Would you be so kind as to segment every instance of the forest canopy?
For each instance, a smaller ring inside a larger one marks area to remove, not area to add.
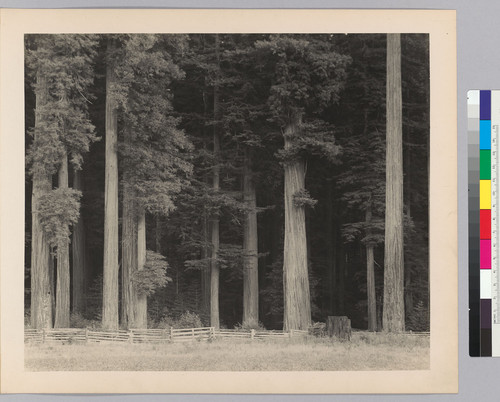
[[[316,322],[324,322],[328,316],[349,316],[355,329],[395,331],[429,331],[428,187],[429,179],[429,35],[422,34],[59,34],[25,36],[25,135],[26,153],[25,322],[33,328],[101,325],[104,329],[162,327],[175,325],[306,330]]]

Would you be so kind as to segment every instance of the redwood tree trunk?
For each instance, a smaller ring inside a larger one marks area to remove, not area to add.
[[[201,309],[203,317],[206,321],[210,315],[211,293],[211,268],[208,263],[202,267],[201,272]],[[201,251],[201,258],[205,261],[207,261],[209,257],[209,227],[208,218],[206,209],[203,214],[202,229],[202,235],[203,245]]]
[[[258,280],[258,243],[257,224],[256,201],[256,191],[252,172],[250,150],[245,150],[245,158],[243,182],[243,191],[244,201],[248,210],[245,217],[243,236],[243,251],[244,259],[243,282],[243,324],[258,324],[259,319],[258,312],[258,297],[259,293]]]
[[[55,322],[54,326],[57,328],[70,328],[70,278],[69,255],[69,243],[67,239],[58,241],[57,250],[57,271],[56,294],[56,305]],[[58,174],[59,180],[59,188],[68,189],[68,166],[67,153],[64,152]]]
[[[118,274],[119,270],[118,259],[118,175],[117,140],[117,112],[116,105],[112,98],[111,90],[115,81],[114,65],[111,61],[111,57],[108,57],[106,70],[106,106],[105,129],[106,133],[105,156],[105,206],[104,229],[104,248],[103,271],[103,299],[102,324],[104,329],[118,329]],[[112,54],[114,48],[113,39],[108,39],[108,56]]]
[[[85,287],[86,269],[85,246],[85,233],[82,215],[80,214],[79,220],[77,222],[73,227],[72,250],[72,311],[81,313],[85,311],[86,307],[85,298]],[[73,175],[73,188],[82,191],[81,173],[79,170],[74,170]]]
[[[210,296],[211,300],[210,305],[210,325],[216,328],[220,327],[219,314],[219,276],[220,270],[218,262],[219,244],[219,217],[216,212],[212,217],[211,222],[211,242],[212,248],[211,252],[210,283],[211,289]],[[220,187],[220,168],[219,164],[220,154],[220,142],[219,129],[217,120],[219,117],[219,90],[217,81],[214,85],[214,96],[213,100],[214,116],[215,123],[213,133],[213,151],[214,157],[213,178],[212,187],[215,192],[219,191]],[[217,63],[219,63],[219,37],[216,33],[215,38],[215,48]]]
[[[50,297],[51,311],[52,317],[55,317],[56,307],[56,303],[55,299],[56,293],[56,288],[55,277],[56,279],[55,270],[55,255],[54,248],[50,247],[49,248],[50,255],[49,260],[49,277]]]
[[[132,188],[128,181],[130,176],[125,172],[123,180],[122,220],[122,267],[121,271],[122,275],[122,326],[126,328],[135,327],[135,313],[134,309],[135,299],[135,294],[132,280],[132,276],[137,266],[137,222],[134,201],[134,195],[132,192]]]
[[[143,271],[146,261],[146,222],[144,209],[141,209],[138,214],[137,237],[137,271]],[[136,288],[135,319],[135,328],[147,328],[147,295],[140,293]]]
[[[287,331],[292,329],[307,330],[311,323],[310,291],[309,286],[307,255],[307,243],[305,217],[305,211],[303,206],[294,205],[294,194],[305,188],[305,163],[301,160],[295,160],[284,163],[284,193],[285,215],[284,261],[283,272],[284,294],[284,330]],[[293,144],[295,138],[300,135],[301,116],[287,124],[284,134],[284,143],[285,149],[289,149]]]
[[[327,253],[326,257],[327,271],[327,298],[328,302],[327,307],[327,311],[332,315],[336,315],[337,287],[337,258],[336,254],[338,253],[337,244],[336,223],[334,219],[333,180],[328,178],[327,184],[327,194],[326,215],[326,219],[325,223],[326,227],[326,235]]]
[[[385,244],[384,269],[384,293],[383,316],[383,330],[390,332],[401,332],[405,330],[404,297],[403,215],[403,174],[402,151],[402,106],[401,83],[401,53],[400,34],[387,34],[387,91],[386,100],[387,104],[386,182]]]
[[[35,167],[33,176],[32,199],[32,239],[31,262],[31,326],[36,329],[52,327],[52,297],[50,284],[49,265],[50,254],[49,247],[46,236],[41,225],[38,213],[38,200],[42,195],[51,190],[51,177]],[[39,72],[37,76],[36,102],[35,125],[35,139],[38,134],[36,128],[42,124],[41,109],[47,102],[48,90],[46,78]]]
[[[368,318],[368,331],[377,331],[376,303],[376,290],[375,286],[374,263],[374,245],[369,239],[366,245],[367,271],[367,296]],[[371,225],[372,216],[371,205],[369,205],[366,211],[366,221],[367,225]],[[371,235],[371,231],[369,228],[367,231],[367,235]]]

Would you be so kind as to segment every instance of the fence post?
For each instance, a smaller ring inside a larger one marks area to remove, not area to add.
[[[129,329],[128,332],[128,341],[129,343],[133,343],[133,333],[131,329]]]
[[[211,338],[215,339],[215,327],[210,327],[210,338]]]
[[[192,338],[194,339],[195,338],[194,333],[194,328],[192,328]]]
[[[45,332],[45,328],[42,328],[42,343],[45,343],[45,339],[46,335]]]
[[[170,339],[173,343],[174,341],[173,327],[170,327]]]
[[[88,343],[88,329],[86,326],[85,331],[85,342]]]
[[[251,334],[251,339],[253,340],[255,336],[255,329],[251,329],[250,336]]]

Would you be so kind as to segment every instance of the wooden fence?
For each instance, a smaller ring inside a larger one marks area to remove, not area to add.
[[[92,342],[97,343],[112,342],[135,343],[155,343],[205,341],[210,339],[223,338],[257,339],[284,339],[292,337],[307,335],[308,331],[302,331],[296,330],[289,332],[260,330],[262,331],[251,330],[247,331],[245,330],[223,329],[217,330],[213,327],[201,327],[203,328],[169,329],[135,329],[111,331],[84,329],[45,329],[41,330],[31,329],[25,329],[24,334],[24,339],[25,343],[43,343],[47,342],[82,343],[87,343]]]
[[[203,341],[220,338],[245,339],[259,340],[268,339],[285,339],[306,336],[310,332],[299,330],[293,330],[289,332],[266,330],[215,329],[214,327],[201,327],[203,328],[169,329],[135,329],[111,331],[86,329],[46,329],[42,330],[30,329],[25,329],[24,334],[24,339],[25,343],[42,343],[49,342],[80,343],[102,343],[111,342],[134,343],[153,343],[182,342]],[[407,332],[403,335],[422,336],[430,336],[430,332]]]

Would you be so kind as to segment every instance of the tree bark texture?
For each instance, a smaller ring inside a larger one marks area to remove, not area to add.
[[[81,213],[79,219],[73,227],[72,250],[72,311],[82,313],[86,310],[86,306],[85,296],[86,276],[85,232],[83,219]],[[74,170],[73,175],[73,188],[82,191],[83,189],[80,170]]]
[[[402,105],[401,82],[401,51],[400,34],[387,34],[387,91],[386,100],[387,104],[386,151],[386,197],[385,230],[384,284],[383,325],[384,331],[393,332],[401,332],[405,330],[404,297],[404,265],[403,242],[403,172],[402,149]]]
[[[243,196],[246,207],[250,209],[246,213],[244,224],[243,237],[244,266],[243,274],[243,324],[259,323],[258,307],[259,297],[258,274],[258,244],[257,223],[256,200],[256,189],[253,179],[252,166],[252,162],[249,149],[245,150],[245,158],[243,180]]]
[[[344,316],[328,316],[326,325],[328,334],[331,338],[335,337],[340,340],[344,340],[349,341],[351,340],[351,321],[348,317]]]
[[[201,310],[205,320],[210,316],[211,292],[211,267],[207,262],[206,266],[203,266],[201,270]],[[209,255],[209,226],[207,213],[206,209],[203,214],[202,229],[202,237],[203,245],[201,251],[201,257],[204,261],[208,261]]]
[[[122,217],[122,267],[121,271],[122,275],[122,326],[125,328],[135,327],[135,312],[134,308],[135,300],[135,293],[132,280],[133,273],[136,269],[137,265],[137,223],[133,191],[132,187],[129,183],[129,174],[125,171],[123,179]]]
[[[40,222],[40,218],[38,214],[38,206],[39,198],[46,193],[51,190],[51,177],[40,169],[35,166],[33,175],[32,200],[32,239],[31,262],[31,326],[36,329],[47,328],[52,328],[52,297],[50,283],[49,267],[50,251],[47,239]],[[36,101],[35,124],[35,136],[38,135],[36,127],[43,123],[41,113],[41,109],[46,104],[48,95],[48,88],[47,81],[43,74],[38,71],[37,76]]]
[[[211,219],[211,242],[212,246],[211,255],[211,266],[210,271],[211,275],[210,282],[211,287],[210,318],[210,325],[216,328],[220,327],[219,314],[219,280],[220,268],[218,262],[219,244],[220,240],[219,235],[219,217],[216,212]],[[213,146],[214,162],[212,187],[215,192],[219,191],[220,187],[220,144],[219,125],[218,120],[220,112],[218,83],[216,78],[213,95],[214,120],[215,120],[213,132]],[[219,37],[216,33],[215,38],[215,50],[218,65],[220,61],[219,48]]]
[[[56,294],[56,309],[54,326],[57,328],[70,328],[70,277],[69,254],[69,241],[65,239],[59,241],[57,247],[57,271]],[[68,163],[67,152],[65,151],[62,157],[58,174],[59,184],[58,182],[59,188],[68,189]]]
[[[144,209],[141,209],[138,214],[137,237],[137,270],[140,271],[144,270],[146,261],[146,221]],[[135,319],[135,328],[147,328],[147,295],[140,293],[136,288]]]
[[[372,242],[368,241],[366,245],[367,273],[367,295],[368,329],[370,331],[377,331],[376,302],[376,289],[375,284],[374,261],[374,246]],[[366,212],[366,222],[368,226],[371,224],[372,216],[371,205],[368,205]],[[371,235],[371,229],[367,229],[367,236]]]
[[[332,180],[327,180],[327,193],[326,216],[326,233],[327,255],[327,287],[328,296],[327,294],[328,303],[327,310],[332,314],[336,313],[337,289],[337,230],[336,226],[337,224],[334,219],[333,185]]]
[[[305,211],[304,207],[295,205],[294,200],[294,195],[305,187],[305,163],[301,160],[295,160],[284,163],[284,193],[285,215],[284,259],[283,272],[284,294],[284,330],[288,331],[294,329],[307,330],[311,323],[310,291],[309,287]],[[300,135],[301,118],[299,117],[287,124],[284,134],[284,143],[285,149],[289,149],[293,144],[294,139]]]
[[[56,294],[56,285],[55,280],[56,282],[55,265],[56,265],[55,260],[55,253],[53,248],[49,248],[50,255],[49,260],[49,281],[50,297],[51,311],[52,317],[55,317],[56,307],[56,302],[55,298]]]
[[[118,173],[117,146],[117,109],[111,93],[113,85],[116,79],[113,64],[110,57],[108,57],[106,69],[106,106],[105,129],[106,133],[105,154],[105,207],[104,230],[103,287],[103,299],[102,324],[104,329],[118,329],[118,274],[119,270],[118,259]],[[108,55],[112,53],[114,47],[113,39],[108,39]]]

